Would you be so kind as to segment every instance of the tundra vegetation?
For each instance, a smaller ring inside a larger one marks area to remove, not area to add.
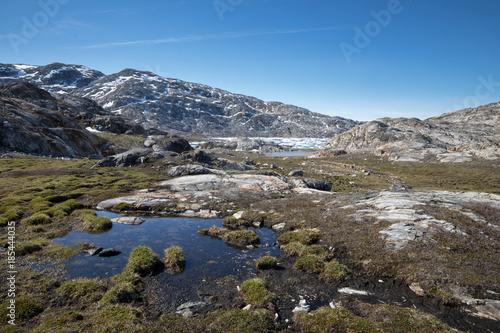
[[[500,195],[500,173],[495,161],[475,161],[455,164],[390,162],[381,157],[362,155],[345,155],[332,158],[309,159],[301,157],[277,158],[242,152],[231,152],[232,156],[219,152],[220,157],[236,160],[247,156],[260,165],[275,163],[281,167],[272,171],[284,176],[301,166],[305,175],[332,183],[332,194],[312,196],[301,194],[273,194],[223,195],[221,200],[203,199],[227,217],[240,210],[246,211],[240,219],[226,218],[224,223],[229,229],[214,227],[199,232],[235,245],[258,245],[260,241],[254,231],[245,229],[257,222],[267,228],[285,221],[285,230],[277,231],[283,252],[278,269],[263,269],[276,266],[276,258],[261,258],[256,264],[255,277],[228,277],[215,282],[210,300],[214,306],[208,307],[192,318],[185,318],[172,311],[159,311],[150,282],[151,277],[167,268],[182,272],[181,252],[168,249],[162,262],[150,248],[143,246],[134,249],[122,274],[103,279],[69,279],[59,264],[81,252],[84,245],[64,246],[51,241],[72,231],[105,232],[113,225],[110,221],[95,214],[95,206],[103,200],[125,196],[139,190],[155,188],[160,180],[168,179],[166,171],[171,164],[182,163],[174,159],[167,164],[162,160],[126,168],[91,168],[94,162],[87,160],[62,160],[28,157],[0,159],[0,242],[8,248],[8,222],[16,222],[16,328],[6,324],[8,285],[0,285],[0,322],[3,332],[72,332],[272,332],[285,331],[308,332],[478,332],[492,330],[498,322],[471,316],[469,307],[461,305],[456,293],[478,298],[498,299],[500,292],[500,239],[499,230],[500,210],[490,205],[471,203],[459,211],[447,207],[431,204],[418,207],[423,213],[453,224],[464,233],[435,230],[426,241],[409,241],[407,246],[398,251],[391,250],[380,236],[380,231],[391,224],[371,217],[355,218],[356,211],[367,207],[349,207],[353,202],[376,191],[392,189],[387,180],[396,178],[411,188],[453,191],[478,191]],[[352,285],[391,290],[411,300],[403,305],[397,299],[389,297],[381,301],[337,295],[337,288]],[[298,296],[306,293],[335,295],[339,304],[311,309],[310,313],[290,311],[298,302]],[[132,147],[137,137],[122,136],[110,138]],[[0,277],[6,282],[7,260],[0,261]],[[407,288],[411,285],[418,285],[424,296],[417,296]],[[483,218],[485,222],[479,223],[470,217],[471,212]],[[120,205],[115,210],[131,210],[136,207]],[[52,264],[42,272],[36,267],[46,263]],[[288,323],[282,318],[275,319],[276,314],[287,315]],[[361,170],[376,171],[370,174]]]

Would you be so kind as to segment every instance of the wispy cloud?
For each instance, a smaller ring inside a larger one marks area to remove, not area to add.
[[[270,35],[291,34],[325,31],[338,30],[342,30],[346,27],[323,27],[321,28],[298,29],[292,30],[262,31],[243,31],[229,32],[217,34],[195,35],[180,37],[173,37],[158,39],[138,40],[134,41],[114,42],[90,45],[78,47],[79,48],[87,49],[123,46],[151,45],[156,44],[176,43],[183,42],[190,42],[213,39],[229,39],[250,37]]]
[[[95,14],[133,14],[133,11],[127,8],[116,8],[116,9],[98,10],[93,11],[92,13]]]
[[[75,20],[60,20],[55,22],[54,26],[48,30],[52,33],[66,33],[69,29],[75,30],[73,29],[82,30],[93,29],[97,29],[97,27],[89,23]]]

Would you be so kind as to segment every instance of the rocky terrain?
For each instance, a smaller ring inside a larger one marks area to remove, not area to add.
[[[115,148],[112,143],[87,131],[75,120],[74,115],[79,114],[78,110],[71,105],[58,100],[45,91],[27,83],[11,83],[0,87],[0,153],[19,152],[28,154],[57,157],[75,157],[106,156],[115,153]]]
[[[157,128],[173,133],[188,134],[197,133],[207,136],[224,137],[230,136],[285,137],[329,137],[345,131],[360,123],[355,121],[338,117],[332,117],[312,112],[303,108],[276,102],[265,102],[256,98],[234,93],[200,84],[187,82],[176,79],[164,78],[152,73],[128,69],[109,75],[77,65],[68,65],[56,63],[46,66],[35,66],[0,64],[0,83],[15,81],[27,81],[51,92],[66,93],[92,99],[110,113],[122,115],[127,119],[145,127]]]
[[[379,155],[388,156],[390,160],[409,161],[420,161],[430,157],[442,162],[459,162],[470,161],[473,156],[486,159],[497,159],[500,155],[500,102],[474,108],[462,110],[423,120],[412,118],[384,118],[362,124],[350,130],[335,137],[322,148],[326,150],[332,150],[363,151]]]

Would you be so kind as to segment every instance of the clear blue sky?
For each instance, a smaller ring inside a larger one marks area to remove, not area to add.
[[[500,101],[500,0],[284,0],[141,0],[71,0],[7,1],[3,0],[0,14],[0,62],[42,65],[57,62],[80,64],[109,74],[128,68],[153,71],[160,75],[205,84],[269,101],[275,100],[304,107],[317,112],[361,120],[371,120],[381,117],[417,117],[422,119],[470,106]]]

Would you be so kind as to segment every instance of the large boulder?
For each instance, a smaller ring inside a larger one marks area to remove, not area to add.
[[[136,165],[145,162],[145,157],[153,152],[150,149],[136,148],[120,154],[107,157],[102,160],[98,161],[93,167],[127,167]]]

